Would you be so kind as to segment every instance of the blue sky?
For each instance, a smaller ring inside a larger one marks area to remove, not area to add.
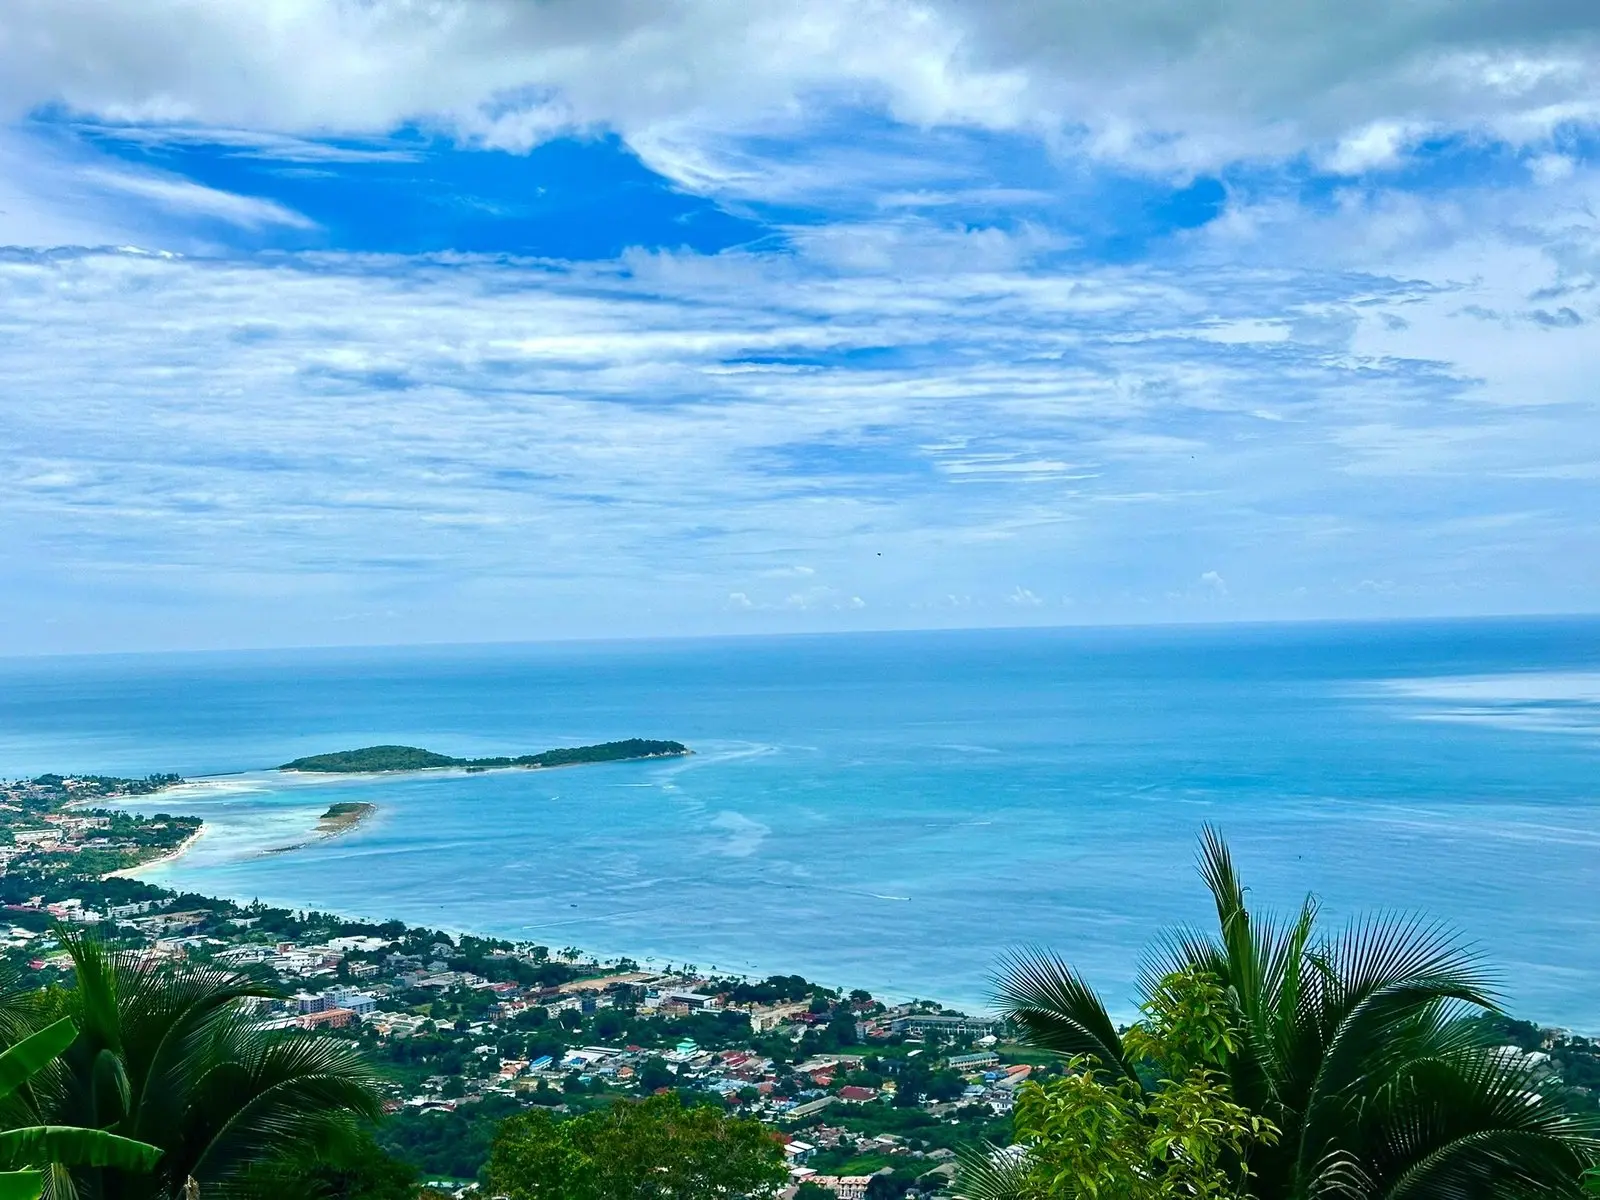
[[[0,434],[9,450],[0,473],[0,653],[1058,623],[1245,620],[1593,611],[1600,578],[1600,398],[1595,382],[1600,13],[1564,2],[1138,1],[1112,8],[1082,0],[826,0],[762,9],[715,0],[438,4],[286,0],[249,7],[69,0],[12,5],[0,21]]]

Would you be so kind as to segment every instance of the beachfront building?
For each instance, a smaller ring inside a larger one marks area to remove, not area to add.
[[[1001,1022],[989,1018],[952,1014],[930,1014],[920,1013],[898,1017],[890,1023],[894,1033],[909,1034],[925,1034],[929,1032],[937,1032],[947,1037],[960,1036],[971,1036],[975,1037],[996,1034]]]

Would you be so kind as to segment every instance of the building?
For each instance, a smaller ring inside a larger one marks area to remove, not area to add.
[[[872,1176],[844,1176],[810,1175],[807,1181],[832,1191],[839,1200],[865,1200]]]
[[[998,1066],[1000,1061],[998,1055],[991,1051],[954,1055],[949,1057],[948,1064],[951,1069],[960,1072],[980,1070],[986,1067]]]
[[[1001,1022],[993,1019],[961,1015],[925,1014],[912,1014],[895,1019],[891,1026],[894,1032],[922,1034],[935,1031],[948,1036],[982,1036],[995,1034]]]
[[[783,1115],[789,1119],[802,1119],[820,1112],[836,1102],[839,1097],[828,1095],[796,1106]]]
[[[813,1144],[797,1139],[790,1139],[784,1144],[783,1151],[785,1156],[790,1165],[794,1166],[803,1165],[810,1159],[815,1152],[816,1148]]]
[[[790,1021],[799,1015],[807,1012],[809,1008],[809,1001],[761,1007],[759,1006],[748,1009],[752,1030],[757,1033],[767,1032]]]
[[[348,1009],[334,1008],[325,1008],[319,1011],[302,1015],[296,1019],[300,1028],[309,1030],[323,1027],[342,1028],[357,1018],[355,1014]]]
[[[348,1009],[360,1017],[369,1015],[376,1011],[376,1000],[372,995],[342,988],[331,991],[328,995],[331,1006]]]

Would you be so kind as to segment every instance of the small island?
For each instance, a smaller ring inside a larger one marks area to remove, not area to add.
[[[339,802],[332,805],[320,817],[316,828],[318,833],[325,836],[334,836],[352,829],[377,811],[377,806],[370,803]]]
[[[299,772],[341,774],[374,773],[464,768],[470,772],[507,768],[541,769],[592,763],[628,761],[690,755],[692,751],[680,742],[635,738],[582,747],[552,749],[539,753],[511,757],[457,758],[416,747],[385,745],[303,757],[281,765],[278,770]]]

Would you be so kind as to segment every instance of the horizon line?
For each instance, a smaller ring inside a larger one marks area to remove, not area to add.
[[[1209,631],[1231,629],[1279,629],[1309,627],[1455,625],[1480,623],[1600,621],[1600,611],[1592,612],[1532,612],[1379,617],[1374,616],[1151,621],[1141,622],[1088,621],[1073,623],[781,631],[555,637],[548,638],[377,642],[319,642],[273,645],[15,653],[0,654],[0,664],[67,659],[93,659],[225,655],[255,655],[315,651],[364,651],[435,650],[506,647],[603,646],[654,643],[816,639],[943,634],[1001,634],[1059,632]]]

